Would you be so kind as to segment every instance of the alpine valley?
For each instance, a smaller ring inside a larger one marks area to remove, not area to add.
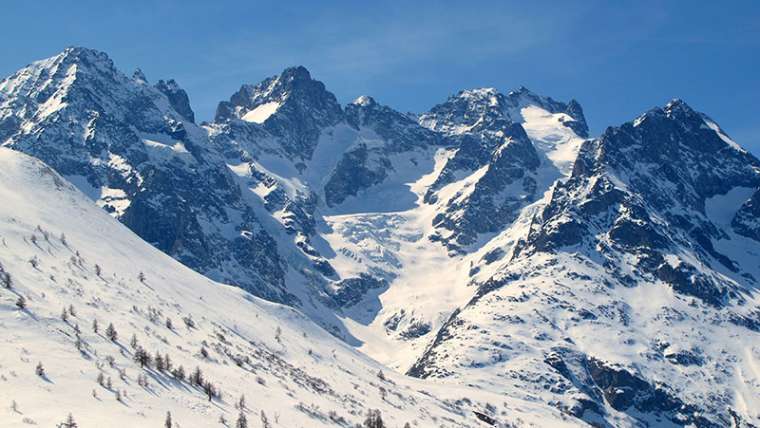
[[[294,67],[256,84],[245,84],[217,107],[213,122],[197,123],[186,92],[173,80],[151,81],[139,70],[130,76],[118,70],[106,53],[74,46],[53,57],[30,64],[0,82],[0,420],[2,427],[54,426],[72,416],[81,427],[115,426],[238,427],[339,427],[759,427],[760,416],[760,160],[734,142],[714,120],[677,99],[592,137],[578,101],[558,101],[521,87],[505,93],[493,88],[463,89],[422,114],[401,113],[365,95],[345,106],[303,67]]]

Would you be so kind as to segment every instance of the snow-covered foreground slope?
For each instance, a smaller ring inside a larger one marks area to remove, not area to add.
[[[239,289],[212,282],[143,242],[40,161],[7,149],[0,149],[0,263],[12,287],[0,289],[0,426],[52,426],[63,421],[70,412],[81,427],[134,426],[162,426],[169,410],[177,427],[221,426],[220,416],[232,426],[240,412],[234,405],[244,393],[249,426],[264,426],[259,420],[264,413],[272,427],[352,426],[362,421],[368,409],[380,409],[387,426],[447,427],[484,426],[473,411],[492,416],[507,426],[558,426],[576,424],[549,407],[451,383],[424,381],[403,377],[381,366],[329,335],[292,308],[262,301]],[[173,370],[183,366],[188,377],[197,367],[221,394],[209,400],[201,387],[177,379],[169,369],[157,367],[157,355],[169,356]],[[141,348],[147,351],[152,361],[142,368],[135,358]],[[114,341],[108,337],[107,329],[112,324],[118,335]],[[16,305],[22,295],[26,302],[23,310]],[[34,373],[39,363],[45,374]]]

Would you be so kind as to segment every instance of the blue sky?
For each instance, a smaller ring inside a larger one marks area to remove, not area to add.
[[[721,7],[706,1],[608,1],[518,2],[500,1],[434,2],[186,1],[69,1],[5,2],[1,28],[0,75],[6,76],[31,61],[53,55],[68,45],[81,45],[106,51],[127,74],[139,65],[151,81],[172,76],[188,91],[199,119],[210,119],[218,101],[225,99],[244,82],[257,82],[291,65],[303,64],[344,103],[362,94],[373,95],[378,101],[403,111],[423,111],[460,89],[492,85],[504,91],[523,85],[536,92],[562,100],[575,97],[582,103],[593,132],[630,120],[643,111],[677,97],[713,117],[736,141],[760,155],[760,1],[736,1]]]

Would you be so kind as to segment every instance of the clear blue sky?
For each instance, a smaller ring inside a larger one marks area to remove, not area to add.
[[[677,96],[713,117],[737,141],[760,155],[760,1],[715,2],[685,1],[566,1],[553,3],[492,1],[371,2],[287,1],[112,1],[69,1],[5,2],[2,7],[0,75],[7,75],[31,61],[52,55],[71,44],[105,50],[126,73],[141,66],[150,81],[173,76],[188,92],[199,119],[210,119],[218,101],[225,99],[244,82],[257,82],[291,65],[303,64],[345,103],[362,94],[374,95],[379,101],[403,111],[423,111],[460,89],[489,85],[505,90],[524,85],[538,93],[565,100],[575,96],[584,107],[593,133],[631,119],[643,111]]]

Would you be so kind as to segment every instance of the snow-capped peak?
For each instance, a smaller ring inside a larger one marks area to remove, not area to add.
[[[286,68],[281,74],[268,78],[256,85],[246,84],[227,101],[221,102],[217,108],[215,122],[219,123],[236,119],[262,124],[284,105],[291,106],[285,109],[292,115],[291,120],[303,120],[307,117],[319,120],[326,118],[329,122],[342,115],[342,111],[334,95],[326,90],[324,84],[311,78],[309,71],[303,66]],[[248,114],[257,109],[256,113]],[[263,105],[267,106],[259,109]]]
[[[304,81],[308,81],[312,79],[310,72],[304,66],[298,65],[300,66],[295,66],[286,68],[282,73],[279,79],[281,82]]]
[[[368,107],[373,105],[376,104],[375,100],[371,97],[370,96],[362,95],[353,100],[351,104],[364,107]]]
[[[531,106],[540,108],[551,114],[563,114],[567,115],[563,120],[563,125],[574,130],[579,137],[587,137],[588,129],[582,109],[574,99],[567,103],[558,102],[549,97],[540,96],[521,86],[517,90],[511,91],[506,95],[491,87],[463,90],[449,97],[445,102],[435,106],[428,112],[421,115],[419,119],[420,124],[431,129],[453,135],[459,135],[479,130],[499,132],[508,123],[524,123],[523,109]]]

